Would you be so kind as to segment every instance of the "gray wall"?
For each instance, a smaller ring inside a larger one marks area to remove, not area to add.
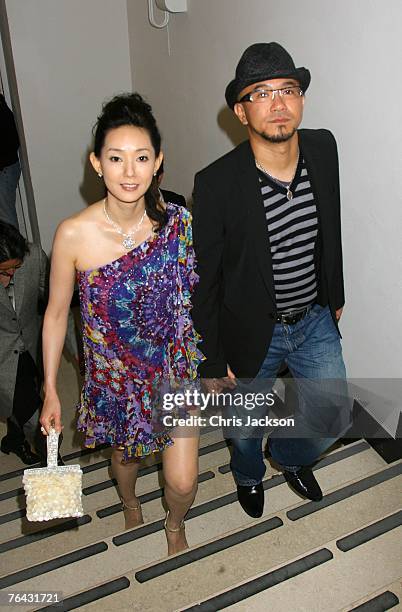
[[[288,48],[298,64],[308,66],[312,73],[312,83],[306,99],[304,127],[328,127],[335,132],[339,144],[343,209],[344,247],[347,301],[342,324],[345,354],[350,376],[359,377],[400,377],[402,372],[401,344],[402,264],[402,144],[400,122],[402,86],[400,77],[402,4],[399,0],[303,0],[284,0],[277,2],[270,0],[189,0],[189,13],[171,15],[169,29],[172,55],[168,55],[167,32],[153,29],[148,23],[145,2],[127,2],[134,88],[149,97],[163,133],[167,165],[165,185],[190,196],[194,172],[224,153],[243,137],[225,106],[224,90],[245,47],[254,42],[276,40]]]
[[[87,149],[91,140],[91,130],[104,99],[119,91],[131,89],[131,76],[127,21],[127,5],[125,0],[7,0],[6,5],[29,162],[42,243],[46,250],[50,249],[54,231],[60,220],[79,210],[99,193],[94,175],[86,165]]]
[[[347,303],[342,323],[346,359],[350,375],[357,377],[400,377],[402,372],[400,315],[402,299],[402,201],[400,105],[402,86],[399,78],[402,43],[398,32],[402,17],[401,0],[304,0],[303,4],[294,0],[188,0],[189,13],[172,15],[169,27],[171,51],[168,55],[167,32],[153,29],[147,21],[147,0],[6,0],[8,17],[33,186],[42,241],[48,251],[57,223],[96,197],[96,179],[85,164],[90,138],[90,131],[104,99],[117,92],[134,87],[150,99],[163,133],[167,167],[165,185],[190,196],[194,173],[245,137],[224,103],[224,89],[244,48],[255,41],[278,40],[290,50],[299,65],[310,67],[313,80],[306,99],[305,127],[331,127],[337,136],[340,151]]]

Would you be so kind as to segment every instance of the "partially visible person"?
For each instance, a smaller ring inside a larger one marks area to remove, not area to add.
[[[41,385],[41,355],[40,346],[42,319],[40,312],[41,306],[47,300],[47,256],[38,244],[29,244],[14,226],[0,220],[0,406],[1,418],[7,419],[7,434],[1,441],[1,451],[6,454],[15,453],[25,465],[29,465],[40,461],[40,456],[32,451],[31,447],[25,436],[24,427],[41,405],[40,389]]]
[[[16,209],[16,191],[21,171],[18,155],[19,143],[19,139],[13,114],[7,104],[3,94],[0,94],[0,131],[1,135],[0,142],[0,220],[4,221],[13,225],[18,229],[18,221]]]
[[[186,201],[183,195],[177,193],[173,191],[162,189],[160,186],[162,182],[164,174],[164,162],[163,160],[158,170],[156,175],[159,187],[159,190],[165,203],[172,203],[177,205],[186,208]]]
[[[41,390],[43,379],[41,336],[43,317],[48,300],[49,278],[49,264],[47,256],[38,244],[30,244],[13,225],[0,221],[0,412],[0,417],[7,421],[7,432],[1,441],[0,450],[6,454],[15,453],[26,466],[38,462],[47,463],[47,447],[45,441],[38,428],[39,418],[38,412],[42,405]],[[70,310],[69,317],[69,332],[66,339],[66,348],[78,363],[78,348],[73,327],[73,318]],[[63,464],[60,454],[57,462]],[[60,435],[59,446],[63,440]]]
[[[57,373],[67,325],[67,313],[77,275],[79,284],[85,360],[85,379],[78,411],[78,429],[85,433],[85,446],[93,447],[98,443],[112,444],[112,471],[117,481],[127,529],[143,523],[140,501],[134,490],[141,458],[162,450],[165,498],[168,508],[165,524],[169,555],[187,548],[184,526],[184,518],[194,499],[197,488],[199,431],[195,428],[173,441],[165,425],[153,417],[161,384],[172,379],[191,381],[197,377],[197,367],[203,357],[197,347],[198,338],[190,319],[190,295],[197,280],[194,268],[190,213],[181,207],[161,201],[156,176],[162,158],[161,137],[150,106],[137,94],[125,94],[114,98],[104,106],[96,125],[94,147],[90,160],[95,170],[104,180],[107,192],[105,198],[62,222],[57,230],[53,246],[49,303],[45,316],[43,337],[45,380],[45,400],[40,422],[47,434],[52,421],[57,431],[62,430],[61,407],[56,386]]]

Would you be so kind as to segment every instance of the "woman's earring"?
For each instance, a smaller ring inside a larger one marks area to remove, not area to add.
[[[153,174],[154,178],[157,174],[157,171],[156,170]]]
[[[100,172],[98,172],[98,177],[101,178],[102,178],[103,174]]]

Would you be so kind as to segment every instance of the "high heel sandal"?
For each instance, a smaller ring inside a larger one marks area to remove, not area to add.
[[[167,525],[167,522],[169,514],[169,510],[168,509],[164,523],[164,527],[168,543],[168,555],[176,554],[184,551],[188,549],[188,544],[186,539],[184,530],[185,528],[185,523],[183,518],[178,528],[172,528]],[[169,542],[169,534],[178,534],[179,532],[183,532],[184,541],[180,542],[174,542],[174,537],[172,543],[171,539]]]
[[[167,522],[169,514],[169,510],[167,510],[166,517],[165,516],[164,526],[165,530],[171,533],[177,533],[181,531],[185,526],[185,522],[183,518],[178,528],[172,528],[168,527]]]
[[[140,501],[136,506],[128,506],[121,497],[122,509],[124,514],[125,522],[125,530],[130,529],[144,523]],[[130,515],[130,512],[139,512],[139,516],[134,516]]]

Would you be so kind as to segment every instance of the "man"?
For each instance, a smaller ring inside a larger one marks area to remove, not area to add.
[[[283,469],[286,480],[295,491],[311,500],[320,501],[322,493],[310,466],[344,429],[345,422],[337,423],[335,436],[333,426],[325,426],[319,420],[338,422],[336,409],[317,403],[317,394],[307,384],[314,380],[346,380],[337,325],[344,304],[337,149],[333,135],[325,130],[299,130],[304,106],[304,94],[310,84],[310,72],[305,68],[297,68],[288,52],[278,43],[253,44],[241,56],[235,77],[226,88],[226,102],[249,132],[247,140],[197,174],[195,180],[193,217],[194,241],[200,279],[194,298],[193,319],[203,341],[200,347],[207,359],[199,368],[208,391],[219,392],[236,384],[236,379],[264,379],[270,390],[280,367],[285,362],[296,379],[301,394],[299,411],[296,415],[296,434],[290,438],[279,433],[270,439],[270,455]],[[250,516],[261,517],[264,500],[262,479],[265,472],[261,435],[233,437],[232,468],[241,505]]]
[[[7,454],[15,453],[23,463],[29,465],[40,461],[40,457],[32,451],[24,433],[24,427],[41,405],[40,389],[41,385],[41,357],[40,353],[41,317],[39,310],[40,304],[44,304],[47,298],[48,264],[46,255],[38,245],[28,245],[24,238],[14,226],[0,221],[0,360],[1,364],[0,377],[0,404],[1,416],[7,419],[7,433],[1,442],[1,451]]]
[[[21,171],[18,154],[19,146],[19,139],[13,113],[7,105],[4,95],[0,94],[0,123],[2,136],[0,140],[0,220],[10,223],[18,228],[18,221],[16,209],[16,191]]]

